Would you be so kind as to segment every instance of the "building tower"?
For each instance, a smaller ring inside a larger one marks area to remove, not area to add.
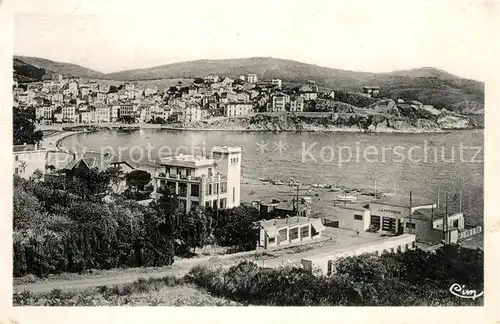
[[[214,147],[211,151],[212,158],[214,159],[216,164],[215,169],[215,173],[219,172],[224,175],[227,175],[227,208],[232,208],[240,205],[240,188],[241,166],[241,158],[242,152],[241,147],[230,147],[225,146],[221,147]]]

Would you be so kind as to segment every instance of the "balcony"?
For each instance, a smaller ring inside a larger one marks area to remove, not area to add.
[[[205,175],[200,176],[202,177],[196,176],[188,176],[180,174],[170,174],[162,172],[155,172],[155,178],[166,179],[182,180],[191,181],[200,181],[204,178],[209,183],[214,183],[222,181],[227,181],[227,177],[226,175],[218,174],[209,176]]]

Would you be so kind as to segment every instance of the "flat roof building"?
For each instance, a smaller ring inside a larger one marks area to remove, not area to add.
[[[172,157],[160,158],[155,171],[154,180],[155,191],[158,192],[162,188],[166,188],[176,194],[181,203],[183,209],[186,213],[196,206],[202,206],[206,208],[220,209],[236,207],[240,205],[241,147],[227,147],[213,147],[209,157],[188,155],[180,155]]]
[[[264,220],[258,222],[260,228],[258,247],[268,249],[266,248],[288,245],[288,244],[320,238],[323,230],[325,229],[320,219],[307,217],[295,216],[278,219]]]

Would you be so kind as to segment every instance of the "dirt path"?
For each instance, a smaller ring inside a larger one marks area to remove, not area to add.
[[[338,240],[330,240],[327,236],[317,241],[302,242],[302,244],[289,246],[274,250],[262,251],[265,252],[264,256],[257,251],[242,252],[233,254],[221,255],[216,257],[208,256],[192,259],[184,259],[176,260],[172,266],[148,269],[140,268],[135,268],[123,269],[124,273],[116,273],[116,270],[104,271],[101,273],[89,276],[83,275],[75,275],[76,277],[72,279],[57,279],[17,285],[13,286],[13,292],[21,292],[28,290],[34,293],[39,293],[48,292],[53,289],[72,290],[84,290],[88,288],[106,285],[106,286],[133,282],[141,278],[159,278],[167,276],[183,276],[188,273],[190,269],[196,265],[211,264],[225,268],[239,263],[244,260],[250,260],[255,262],[259,265],[267,267],[276,267],[282,265],[299,262],[303,258],[307,258],[316,254],[326,252],[333,252],[349,243],[348,234],[346,231],[345,237],[338,237]],[[374,235],[367,235],[362,241],[372,241],[378,238]]]

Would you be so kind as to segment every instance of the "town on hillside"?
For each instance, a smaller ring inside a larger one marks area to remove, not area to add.
[[[155,85],[130,82],[120,84],[103,80],[94,80],[81,77],[65,77],[60,74],[54,74],[51,80],[28,83],[15,83],[13,90],[14,107],[21,109],[34,108],[36,122],[41,124],[64,123],[78,123],[85,124],[122,122],[127,123],[190,123],[216,117],[233,117],[262,112],[283,112],[326,111],[315,103],[318,99],[326,102],[335,100],[335,91],[322,89],[312,79],[301,86],[286,88],[281,79],[262,80],[255,74],[242,75],[236,78],[226,77],[211,74],[204,77],[186,81],[179,81],[174,85],[162,89]],[[379,88],[375,86],[366,86],[357,94],[369,101],[379,96]],[[422,105],[416,101],[407,104]]]

